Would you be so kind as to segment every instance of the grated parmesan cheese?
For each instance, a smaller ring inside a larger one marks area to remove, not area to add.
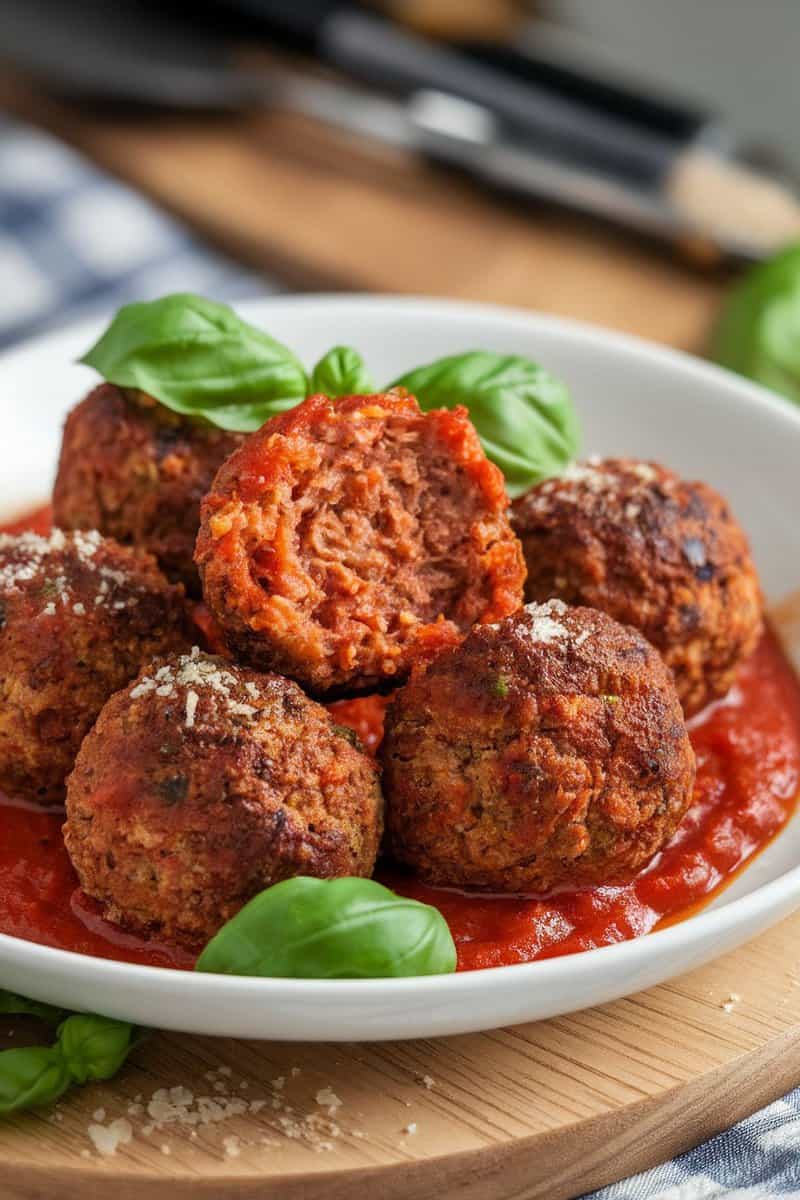
[[[531,495],[531,504],[534,511],[548,512],[553,495],[559,500],[577,506],[586,505],[592,510],[599,509],[611,515],[612,505],[620,518],[635,523],[641,511],[640,499],[644,496],[645,489],[658,479],[658,472],[651,464],[634,460],[622,460],[617,465],[594,455],[585,461],[570,464],[561,474],[542,483]]]
[[[165,698],[174,697],[177,688],[186,688],[185,727],[191,730],[195,725],[199,701],[205,696],[218,701],[228,715],[252,720],[260,711],[258,706],[238,700],[235,692],[244,690],[252,699],[262,699],[271,686],[268,682],[261,687],[252,680],[243,682],[217,659],[203,655],[195,645],[190,654],[180,656],[174,664],[167,664],[157,669],[154,674],[141,677],[130,690],[130,699],[137,700],[152,693]]]
[[[42,615],[53,616],[56,612],[56,599],[63,606],[70,606],[75,615],[84,616],[87,610],[83,600],[74,600],[73,584],[69,576],[70,568],[83,568],[80,579],[81,591],[88,585],[95,590],[90,600],[95,608],[109,602],[110,584],[129,591],[124,599],[116,599],[110,607],[118,611],[137,605],[139,597],[131,592],[132,580],[126,572],[96,562],[96,554],[103,540],[98,531],[77,531],[68,535],[56,528],[48,537],[29,532],[17,535],[0,534],[0,558],[6,559],[0,566],[0,592],[11,593],[21,590],[22,585],[41,580],[44,600]],[[52,574],[54,566],[59,572]]]
[[[570,636],[568,628],[554,617],[567,613],[567,604],[557,599],[553,599],[541,604],[532,603],[525,606],[523,611],[531,619],[528,624],[516,622],[513,627],[517,635],[538,643],[550,643],[563,640]]]
[[[208,1130],[203,1139],[211,1144],[212,1129],[229,1121],[236,1121],[235,1132],[227,1132],[216,1142],[220,1155],[226,1158],[236,1158],[247,1146],[262,1146],[278,1149],[288,1140],[300,1142],[315,1153],[332,1152],[335,1140],[345,1135],[363,1139],[366,1135],[363,1130],[343,1128],[331,1114],[344,1105],[330,1086],[320,1088],[314,1097],[317,1104],[328,1109],[328,1115],[318,1112],[300,1112],[285,1098],[284,1089],[289,1076],[277,1076],[271,1083],[271,1094],[247,1101],[239,1093],[250,1088],[249,1080],[233,1081],[231,1068],[223,1065],[206,1072],[204,1077],[211,1086],[214,1095],[196,1095],[189,1087],[179,1086],[156,1088],[148,1102],[139,1094],[126,1108],[129,1117],[147,1117],[135,1132],[146,1138],[161,1135],[155,1143],[164,1155],[171,1152],[170,1144],[163,1140],[165,1134],[188,1135],[186,1147],[198,1139],[198,1129]],[[131,1142],[135,1128],[125,1117],[104,1124],[95,1121],[88,1128],[89,1137],[96,1151],[103,1155],[116,1153],[117,1146]],[[292,1080],[301,1074],[300,1067],[292,1067],[290,1073]],[[97,1110],[95,1117],[105,1118],[105,1110]],[[82,1156],[92,1157],[87,1149]]]
[[[586,464],[576,463],[570,464],[562,474],[554,482],[558,484],[566,482],[581,485],[593,492],[599,493],[604,491],[615,484],[616,480],[614,476],[594,465],[590,459]]]
[[[113,1120],[106,1126],[98,1122],[90,1123],[87,1130],[88,1135],[98,1153],[105,1157],[113,1156],[120,1145],[125,1145],[131,1142],[133,1135],[133,1128],[130,1122],[125,1118],[118,1118]]]
[[[341,1099],[334,1093],[330,1087],[326,1087],[317,1091],[315,1099],[318,1105],[328,1108],[329,1112],[334,1111],[342,1105]]]
[[[196,691],[191,690],[187,693],[186,700],[186,718],[185,723],[187,728],[191,728],[194,726],[195,718],[199,697]]]

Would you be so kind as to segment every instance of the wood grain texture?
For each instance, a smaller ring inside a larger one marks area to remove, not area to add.
[[[800,923],[798,915],[736,953],[679,980],[604,1007],[533,1025],[441,1040],[377,1045],[292,1045],[156,1035],[141,1048],[117,1080],[74,1092],[54,1112],[23,1115],[0,1124],[0,1193],[5,1200],[150,1200],[187,1196],[297,1200],[373,1200],[560,1200],[643,1169],[707,1137],[784,1092],[800,1078],[800,974],[794,970]],[[391,153],[377,160],[299,119],[265,114],[211,120],[126,120],[78,111],[5,77],[0,82],[0,103],[65,137],[111,171],[135,183],[225,249],[294,286],[377,290],[452,296],[520,305],[597,322],[691,349],[702,350],[720,293],[721,280],[696,273],[674,258],[578,219],[483,195],[469,184]],[[146,1109],[160,1088],[189,1088],[195,1114],[200,1095],[226,1103],[236,1095],[248,1110],[213,1124],[155,1124]],[[132,1125],[132,1140],[104,1159],[86,1133],[95,1113],[102,1126],[122,1117]],[[343,1102],[330,1116],[316,1098],[327,1087]]]
[[[511,1029],[439,1040],[371,1045],[281,1044],[157,1035],[139,1050],[118,1080],[73,1092],[54,1113],[23,1114],[0,1125],[3,1200],[75,1200],[112,1195],[118,1200],[159,1200],[166,1196],[279,1197],[283,1200],[344,1200],[358,1193],[383,1200],[523,1200],[567,1198],[653,1164],[722,1129],[787,1090],[800,1076],[800,972],[792,967],[800,931],[798,915],[732,955],[669,984],[596,1009]],[[146,1134],[148,1112],[129,1114],[129,1106],[149,1103],[158,1088],[182,1086],[197,1096],[220,1096],[206,1075],[222,1067],[225,1093],[256,1101],[259,1110],[200,1127],[170,1124]],[[134,1137],[111,1158],[99,1157],[86,1130],[100,1108],[104,1125],[121,1116],[131,1121]],[[308,1134],[310,1117],[328,1116],[316,1097],[328,1087],[342,1100],[333,1117],[340,1134]],[[293,1106],[288,1128],[306,1130],[298,1137],[286,1137],[284,1104]],[[280,1110],[272,1109],[273,1080],[281,1078]]]

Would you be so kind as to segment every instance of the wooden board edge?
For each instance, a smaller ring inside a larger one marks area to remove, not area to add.
[[[7,1162],[3,1164],[3,1200],[99,1200],[113,1186],[115,1200],[176,1200],[195,1195],[224,1196],[226,1200],[352,1200],[353,1194],[378,1195],[385,1200],[495,1200],[566,1200],[654,1166],[712,1137],[786,1093],[800,1079],[800,1032],[799,1028],[786,1033],[716,1069],[658,1095],[567,1127],[461,1154],[446,1154],[403,1165],[276,1175],[226,1170],[204,1175],[176,1174],[172,1164],[161,1173],[112,1170],[110,1163],[64,1169],[56,1180],[52,1169]]]

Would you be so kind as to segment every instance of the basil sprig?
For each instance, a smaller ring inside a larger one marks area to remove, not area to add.
[[[200,417],[226,430],[249,432],[258,429],[270,416],[294,406],[307,395],[308,381],[305,369],[292,352],[263,331],[245,322],[226,305],[189,294],[172,294],[151,302],[132,303],[121,308],[104,334],[80,361],[95,368],[108,382],[147,393],[166,407],[181,414]]]
[[[85,1014],[66,1015],[62,1010],[6,992],[0,992],[0,1013],[11,1015],[33,1015],[58,1028],[53,1045],[21,1047],[0,1051],[0,1115],[55,1102],[71,1085],[113,1078],[141,1037],[141,1031],[127,1023],[100,1016]]]
[[[270,416],[290,408],[312,393],[320,392],[333,397],[374,392],[375,385],[360,353],[349,346],[335,346],[315,365],[310,379],[294,354],[263,331],[242,320],[227,306],[187,294],[174,294],[152,302],[131,304],[121,308],[104,335],[81,360],[117,386],[143,391],[177,413],[206,420],[226,430],[246,433],[258,429]],[[465,405],[487,455],[504,473],[509,494],[514,498],[543,479],[560,472],[577,455],[580,438],[579,424],[566,386],[539,365],[525,357],[478,350],[446,357],[408,372],[389,386],[403,386],[415,395],[424,411]]]
[[[712,352],[717,362],[754,380],[783,395],[796,404],[800,404],[800,243],[784,250],[770,260],[753,268],[734,289],[724,307],[715,331]]]
[[[577,454],[580,443],[580,427],[568,390],[562,382],[530,359],[484,351],[472,351],[443,358],[407,373],[395,381],[394,386],[405,387],[416,396],[423,411],[465,405],[478,433],[487,457],[502,469],[509,495],[514,498],[543,479],[560,473]]]
[[[206,947],[195,966],[197,971],[239,975],[327,979],[400,977],[450,973],[456,969],[456,951],[448,926],[437,908],[399,896],[373,880],[353,877],[328,880],[297,876],[277,884],[260,893],[223,926]]]
[[[369,394],[375,391],[375,385],[362,357],[355,349],[345,346],[337,346],[327,352],[314,368],[311,379],[311,393],[320,393],[333,398],[341,396]]]

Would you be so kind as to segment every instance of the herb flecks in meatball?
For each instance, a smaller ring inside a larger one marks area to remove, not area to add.
[[[296,875],[326,877],[371,875],[382,830],[382,800],[376,767],[350,731],[337,726],[323,707],[308,699],[296,684],[279,676],[262,675],[195,651],[151,664],[129,687],[110,699],[83,745],[68,784],[66,844],[84,891],[99,901],[107,918],[126,927],[190,944],[203,943],[248,900],[269,885]]]
[[[446,650],[396,694],[387,711],[382,757],[390,852],[430,882],[498,891],[535,893],[628,881],[670,838],[691,802],[695,762],[672,677],[658,654],[639,633],[596,610],[572,608],[557,600],[530,606],[499,623],[475,628],[460,647]]]
[[[421,412],[415,398],[400,391],[332,400],[318,395],[268,422],[225,463],[203,504],[196,558],[202,576],[205,600],[224,630],[230,648],[252,666],[284,672],[320,695],[356,693],[402,682],[416,660],[460,639],[474,623],[503,617],[521,604],[524,569],[520,546],[508,523],[508,502],[501,472],[487,460],[465,410]]]
[[[9,794],[46,803],[61,803],[64,796],[64,780],[72,768],[80,743],[108,698],[126,684],[152,656],[185,647],[183,589],[168,584],[152,558],[102,538],[96,531],[69,533],[56,529],[48,539],[31,533],[0,536],[0,788]]]
[[[621,622],[637,627],[659,651],[673,672],[686,715],[692,715],[730,688],[738,665],[754,651],[762,631],[761,592],[746,537],[721,495],[703,483],[687,482],[662,466],[631,459],[591,459],[532,489],[513,505],[513,522],[523,544],[528,570],[525,598],[539,602],[555,595],[569,603],[599,608]]]

